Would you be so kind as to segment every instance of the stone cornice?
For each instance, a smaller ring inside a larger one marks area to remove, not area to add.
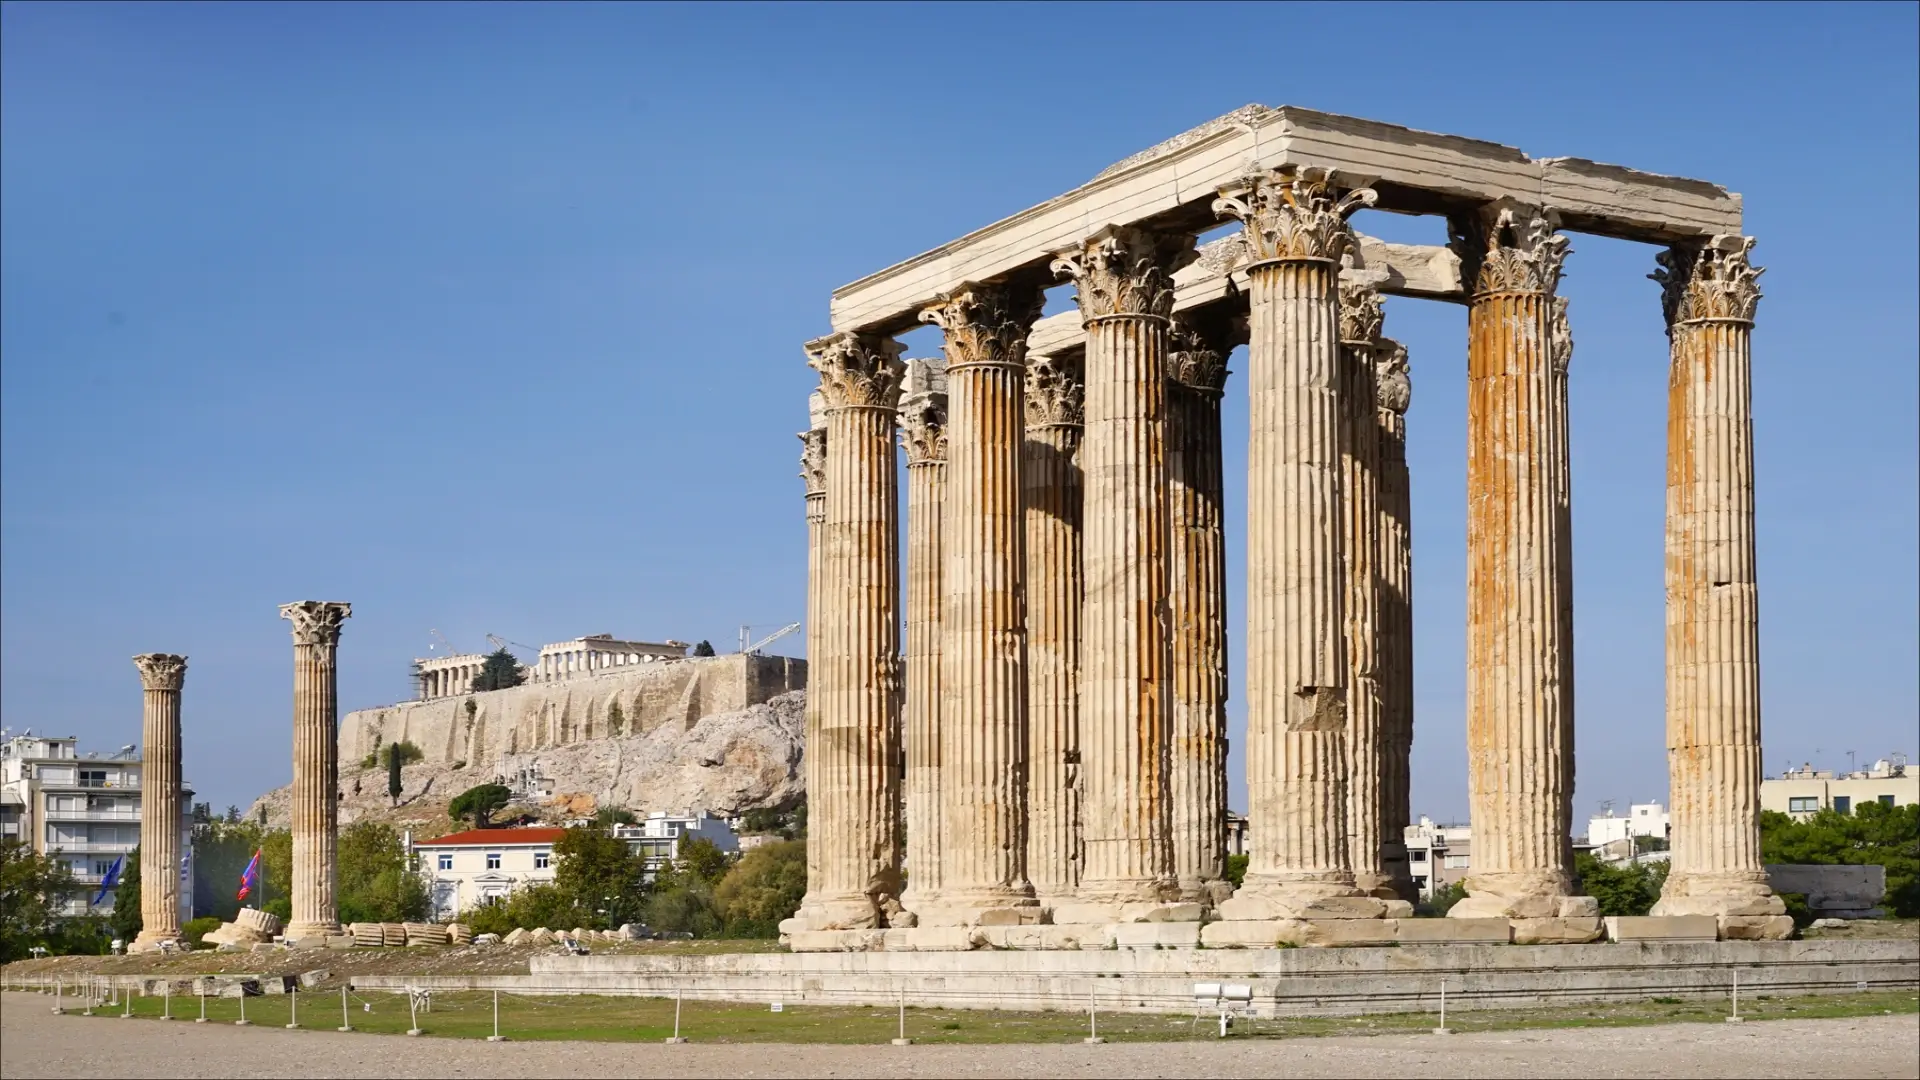
[[[1449,218],[1450,244],[1462,260],[1464,278],[1474,295],[1525,293],[1553,294],[1557,288],[1566,256],[1571,253],[1567,237],[1557,232],[1558,222],[1554,215],[1532,206],[1505,200],[1485,205],[1475,212]]]
[[[809,342],[806,348],[809,365],[820,373],[820,390],[827,410],[861,408],[896,409],[900,395],[906,366],[899,357],[905,348],[891,338],[874,335],[836,334]]]
[[[1084,421],[1084,391],[1083,370],[1079,359],[1035,355],[1030,358],[1026,370],[1025,393],[1025,426],[1029,429],[1056,427],[1081,428]]]
[[[282,605],[279,609],[281,618],[292,621],[292,634],[296,645],[318,645],[331,647],[337,644],[343,621],[351,615],[351,604],[340,602],[302,601]]]
[[[1248,265],[1284,260],[1338,261],[1353,240],[1345,222],[1352,213],[1377,201],[1377,194],[1365,186],[1341,193],[1326,170],[1282,167],[1222,189],[1211,207],[1217,216],[1235,218],[1243,223]]]
[[[1662,285],[1662,308],[1669,327],[1688,323],[1719,320],[1752,323],[1762,294],[1757,281],[1764,270],[1751,264],[1750,255],[1756,239],[1742,236],[1717,236],[1704,243],[1676,245],[1655,255],[1658,268],[1649,277]]]
[[[1037,320],[1045,298],[1039,289],[1030,285],[968,283],[945,295],[920,313],[920,321],[939,326],[945,333],[946,371],[951,372],[971,365],[990,364],[1019,366],[1025,362],[1026,343],[1033,324]]]
[[[141,678],[145,690],[182,690],[188,659],[183,655],[154,653],[137,655],[132,658]]]
[[[1169,318],[1172,312],[1174,296],[1173,273],[1194,258],[1194,238],[1188,235],[1164,233],[1126,226],[1101,229],[1078,248],[1056,253],[1050,265],[1056,277],[1073,280],[1083,322],[1102,318],[1134,316]]]

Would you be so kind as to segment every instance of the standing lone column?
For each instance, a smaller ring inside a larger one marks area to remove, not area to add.
[[[180,924],[181,807],[180,712],[186,661],[184,655],[142,654],[132,658],[141,676],[144,691],[140,850],[140,897],[142,928],[128,951],[145,951],[158,948],[161,942],[183,940]]]
[[[1053,262],[1054,272],[1073,279],[1085,331],[1085,427],[1081,452],[1084,499],[1081,725],[1084,866],[1077,901],[1054,907],[1055,922],[1105,922],[1178,900],[1172,860],[1169,775],[1168,481],[1165,434],[1165,353],[1173,296],[1171,273],[1192,256],[1192,237],[1171,237],[1131,227],[1108,227]]]
[[[1171,697],[1170,736],[1171,823],[1174,869],[1181,899],[1212,905],[1232,894],[1225,877],[1227,794],[1226,756],[1227,644],[1220,407],[1236,318],[1215,316],[1199,323],[1183,317],[1174,321],[1168,352],[1168,422]]]
[[[1343,552],[1346,586],[1347,670],[1348,852],[1357,890],[1384,899],[1399,899],[1385,864],[1386,729],[1381,688],[1379,485],[1381,436],[1378,419],[1375,355],[1385,311],[1378,293],[1369,283],[1340,281],[1342,471],[1344,527]]]
[[[804,632],[811,673],[819,671],[818,661],[825,647],[821,631],[821,586],[823,579],[823,534],[826,509],[825,479],[826,475],[827,434],[823,399],[817,391],[809,395],[810,428],[799,434],[803,447],[800,463],[804,490],[804,509],[807,539],[807,594]],[[803,711],[804,731],[811,733],[818,730],[819,697],[816,677],[808,688]],[[807,849],[808,881],[817,880],[819,846],[809,843]],[[810,781],[812,767],[810,759],[806,764]],[[548,660],[550,673],[555,664]]]
[[[352,614],[350,604],[305,600],[280,606],[280,617],[291,621],[294,644],[294,727],[292,805],[292,917],[284,935],[289,942],[340,934],[337,912],[337,863],[338,789],[336,653],[342,622]]]
[[[908,487],[907,508],[905,690],[904,738],[906,761],[906,891],[901,904],[914,913],[935,902],[940,888],[944,830],[941,794],[941,706],[943,510],[946,499],[947,401],[943,369],[935,361],[909,360],[907,388],[900,410],[901,444],[905,454]]]
[[[1589,940],[1600,933],[1596,901],[1571,895],[1567,756],[1572,752],[1563,685],[1567,674],[1563,524],[1560,502],[1566,445],[1555,411],[1556,381],[1552,368],[1551,309],[1568,242],[1538,209],[1501,200],[1456,223],[1458,250],[1474,284],[1469,314],[1467,671],[1469,790],[1474,842],[1473,871],[1465,882],[1469,895],[1448,913],[1453,917],[1566,918],[1590,920],[1577,926],[1520,925],[1515,940]]]
[[[1035,284],[967,285],[944,297],[920,316],[944,330],[948,395],[948,481],[951,500],[944,512],[940,771],[945,834],[942,840],[941,903],[933,915],[934,924],[1039,922],[1040,909],[1026,875],[1027,738],[1024,521],[1021,481],[1026,341],[1043,299]]]
[[[1051,906],[1071,897],[1080,882],[1084,858],[1081,814],[1084,773],[1079,730],[1079,692],[1082,583],[1082,478],[1077,455],[1082,435],[1084,387],[1079,359],[1030,355],[1027,367],[1023,472],[1027,583],[1029,782],[1028,875],[1042,903]]]
[[[1749,262],[1752,238],[1716,237],[1707,243],[1675,248],[1657,257],[1671,347],[1666,554],[1667,624],[1667,715],[1672,813],[1672,866],[1654,915],[1717,915],[1722,938],[1785,938],[1792,922],[1769,887],[1759,855],[1759,787],[1761,779],[1761,731],[1752,441],[1750,340],[1762,272]]]
[[[1376,350],[1376,417],[1380,439],[1378,552],[1378,593],[1379,689],[1381,700],[1382,865],[1400,898],[1412,902],[1418,899],[1411,875],[1404,833],[1410,822],[1410,756],[1414,733],[1413,684],[1413,631],[1411,605],[1410,479],[1406,453],[1406,418],[1411,392],[1406,348],[1399,343],[1382,337]]]
[[[1385,915],[1389,906],[1356,890],[1347,849],[1347,689],[1341,438],[1338,261],[1352,240],[1344,219],[1375,198],[1370,189],[1336,194],[1322,172],[1283,170],[1252,178],[1214,202],[1215,212],[1241,219],[1249,254],[1250,314],[1249,386],[1251,427],[1248,496],[1248,763],[1250,859],[1242,890],[1219,908],[1226,920],[1369,918]]]
[[[808,892],[797,914],[782,931],[862,929],[884,926],[900,894],[900,757],[899,596],[895,424],[904,366],[897,341],[872,336],[840,334],[809,343],[810,364],[819,371],[827,421],[826,516],[822,527],[817,626],[821,648],[812,666],[810,695],[819,697],[805,746],[810,809]]]

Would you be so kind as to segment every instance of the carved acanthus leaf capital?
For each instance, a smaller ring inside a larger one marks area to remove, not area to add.
[[[1078,249],[1058,253],[1050,265],[1056,277],[1072,279],[1077,286],[1076,299],[1084,321],[1120,315],[1171,317],[1174,295],[1172,273],[1194,259],[1194,238],[1189,235],[1160,233],[1130,226],[1109,226],[1084,242]]]
[[[1363,187],[1342,193],[1332,185],[1332,175],[1323,169],[1286,166],[1222,189],[1211,207],[1217,216],[1232,216],[1243,223],[1247,262],[1252,265],[1277,260],[1321,260],[1337,262],[1352,241],[1346,220],[1352,213],[1377,201],[1377,192]]]
[[[1030,429],[1050,427],[1082,427],[1084,415],[1084,388],[1082,364],[1079,359],[1067,360],[1058,357],[1037,355],[1030,358],[1026,371],[1025,388],[1025,426]]]
[[[946,368],[949,372],[971,364],[1021,365],[1025,362],[1026,342],[1045,300],[1037,286],[1004,284],[984,285],[969,283],[939,297],[937,301],[920,312],[920,321],[939,326],[944,331]]]
[[[1692,321],[1721,320],[1752,322],[1762,294],[1757,282],[1764,269],[1752,265],[1749,254],[1756,242],[1753,237],[1717,236],[1704,243],[1677,245],[1655,255],[1659,268],[1648,277],[1662,285],[1662,307],[1669,327]]]
[[[909,467],[922,464],[944,463],[947,457],[947,394],[939,392],[922,392],[909,395],[902,402],[899,415],[900,441]]]
[[[1408,353],[1404,345],[1389,338],[1380,338],[1375,350],[1376,399],[1379,410],[1404,415],[1410,406],[1411,391]]]
[[[1550,307],[1548,341],[1550,361],[1556,374],[1564,377],[1568,370],[1573,352],[1573,343],[1568,316],[1568,298],[1555,296]]]
[[[1379,337],[1384,323],[1384,307],[1381,295],[1372,283],[1342,278],[1338,283],[1340,337],[1343,344],[1356,347],[1371,347]]]
[[[905,347],[890,338],[852,333],[841,333],[807,343],[808,363],[820,373],[820,390],[828,409],[871,407],[894,409],[898,402],[906,366],[899,358]]]
[[[331,647],[337,645],[343,621],[351,615],[351,604],[339,602],[303,601],[283,605],[279,608],[280,616],[293,622],[292,633],[296,645],[320,645]]]
[[[1202,392],[1221,394],[1229,373],[1226,364],[1234,345],[1233,322],[1227,319],[1200,321],[1176,316],[1169,333],[1166,357],[1167,377],[1173,382]]]
[[[182,655],[154,653],[137,655],[132,658],[141,677],[144,690],[182,690],[188,658]]]
[[[815,428],[797,434],[804,447],[799,461],[801,468],[799,475],[803,480],[806,496],[824,495],[825,489],[826,451],[827,430],[823,428]]]
[[[1462,260],[1463,280],[1471,282],[1475,294],[1508,293],[1555,293],[1566,258],[1571,252],[1568,239],[1557,231],[1558,222],[1552,213],[1504,199],[1484,206],[1475,214],[1450,219],[1450,246]]]

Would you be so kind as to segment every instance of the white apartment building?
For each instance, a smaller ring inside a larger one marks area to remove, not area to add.
[[[562,827],[475,829],[410,844],[417,868],[426,877],[434,918],[444,918],[484,904],[504,901],[516,887],[555,880],[554,846],[567,832]],[[704,838],[729,855],[741,849],[729,823],[702,811],[682,814],[654,812],[636,824],[616,826],[613,834],[646,860],[644,879],[648,881],[679,856],[681,842],[694,837]]]
[[[1816,770],[1809,763],[1775,777],[1763,778],[1760,795],[1762,809],[1806,817],[1826,808],[1849,814],[1854,806],[1876,801],[1889,806],[1920,804],[1920,774],[1908,767],[1903,754],[1877,761],[1867,769],[1838,774],[1828,770]]]
[[[0,835],[27,843],[35,853],[53,857],[67,863],[75,886],[61,907],[63,915],[104,914],[113,910],[112,893],[97,906],[90,903],[117,859],[126,858],[121,874],[127,873],[141,834],[141,759],[136,745],[127,745],[111,756],[77,751],[77,738],[34,736],[29,732],[0,741]],[[192,879],[190,826],[191,788],[182,785],[181,888],[182,922],[192,917]]]
[[[1471,826],[1462,824],[1438,824],[1424,814],[1417,824],[1406,826],[1404,837],[1408,851],[1410,876],[1420,896],[1429,898],[1434,892],[1466,877],[1471,868]]]
[[[1664,840],[1670,836],[1670,813],[1658,802],[1631,804],[1627,816],[1616,816],[1609,804],[1602,815],[1590,817],[1586,839],[1595,849],[1613,843],[1623,843],[1630,837],[1656,837]]]

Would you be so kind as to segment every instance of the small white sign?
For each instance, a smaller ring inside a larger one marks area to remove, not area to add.
[[[771,1012],[779,1013],[784,1011],[783,1003],[779,1001],[773,1001],[771,1004]]]

